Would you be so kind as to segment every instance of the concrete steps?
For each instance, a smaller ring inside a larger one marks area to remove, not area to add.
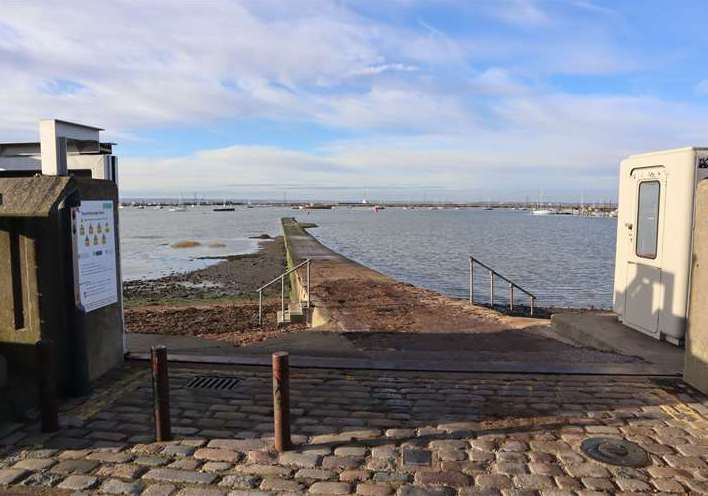
[[[277,325],[280,326],[287,325],[293,323],[303,323],[307,321],[306,309],[304,307],[302,302],[298,303],[289,303],[286,311],[277,311]]]

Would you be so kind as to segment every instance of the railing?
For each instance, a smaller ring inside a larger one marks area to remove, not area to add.
[[[284,314],[285,308],[285,277],[289,275],[304,266],[306,266],[306,301],[305,299],[306,308],[310,307],[310,272],[311,260],[307,258],[306,260],[288,270],[258,289],[257,290],[259,297],[259,305],[258,322],[260,326],[262,323],[262,303],[263,291],[267,288],[279,281],[281,282],[281,310]]]
[[[475,264],[480,266],[489,271],[490,281],[490,297],[489,301],[491,306],[494,307],[495,285],[495,276],[508,283],[509,293],[509,311],[513,313],[514,307],[514,290],[517,289],[529,296],[529,307],[530,315],[533,316],[534,310],[534,304],[536,296],[480,261],[470,255],[469,260],[469,303],[474,304],[474,268]]]

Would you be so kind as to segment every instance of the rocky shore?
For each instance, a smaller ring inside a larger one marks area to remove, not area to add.
[[[125,321],[128,332],[171,335],[188,335],[223,341],[236,345],[242,345],[260,341],[289,332],[295,332],[306,327],[302,325],[277,328],[274,314],[279,307],[280,286],[275,287],[264,294],[263,325],[258,324],[258,304],[256,290],[282,273],[286,266],[285,251],[282,236],[272,239],[261,238],[259,251],[252,254],[230,256],[216,264],[201,270],[151,280],[129,281],[124,283]]]
[[[128,281],[124,282],[124,296],[127,306],[164,302],[168,300],[185,299],[210,299],[244,297],[253,297],[256,290],[283,272],[286,266],[285,253],[282,237],[270,239],[259,237],[259,249],[256,253],[230,256],[218,263],[203,269],[190,272],[171,275],[157,279]]]

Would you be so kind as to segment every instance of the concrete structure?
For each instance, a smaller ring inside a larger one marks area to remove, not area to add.
[[[686,356],[684,377],[685,381],[708,395],[708,181],[703,181],[697,189],[696,216],[694,232],[693,259],[686,348]]]
[[[36,378],[38,369],[47,365],[37,361],[36,342],[49,339],[55,343],[55,373],[59,391],[64,394],[87,394],[90,383],[123,361],[124,345],[118,226],[118,191],[116,181],[115,158],[111,153],[112,145],[99,143],[99,128],[55,120],[40,121],[40,143],[0,144],[0,302],[0,388],[5,387],[0,415],[20,415],[36,401]]]
[[[0,177],[16,177],[29,176],[39,173],[46,175],[77,175],[99,179],[106,179],[117,183],[117,161],[112,152],[113,143],[100,143],[99,136],[100,128],[53,119],[40,121],[40,142],[0,143]]]
[[[621,162],[620,169],[618,221],[614,290],[614,310],[625,325],[658,339],[662,339],[678,345],[684,340],[686,325],[691,267],[692,232],[694,217],[694,201],[697,182],[708,176],[708,148],[690,147],[630,156]]]

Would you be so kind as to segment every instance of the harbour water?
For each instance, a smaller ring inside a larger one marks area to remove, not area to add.
[[[588,307],[607,308],[611,306],[616,224],[616,219],[555,215],[535,216],[521,210],[449,209],[439,210],[390,208],[375,212],[368,208],[342,208],[307,211],[273,207],[252,208],[238,207],[235,212],[215,212],[204,206],[180,212],[161,210],[125,208],[120,214],[124,279],[153,278],[171,273],[197,269],[215,261],[199,258],[251,252],[256,249],[258,242],[248,237],[264,234],[274,236],[280,234],[280,217],[295,216],[301,221],[316,223],[319,227],[310,231],[323,243],[346,256],[400,280],[457,297],[468,297],[468,256],[472,255],[535,294],[539,306]],[[485,302],[489,295],[489,275],[478,269],[475,273],[476,300]],[[176,249],[169,245],[182,240],[194,240],[202,243],[199,247]],[[497,281],[497,301],[504,301],[508,288]]]

